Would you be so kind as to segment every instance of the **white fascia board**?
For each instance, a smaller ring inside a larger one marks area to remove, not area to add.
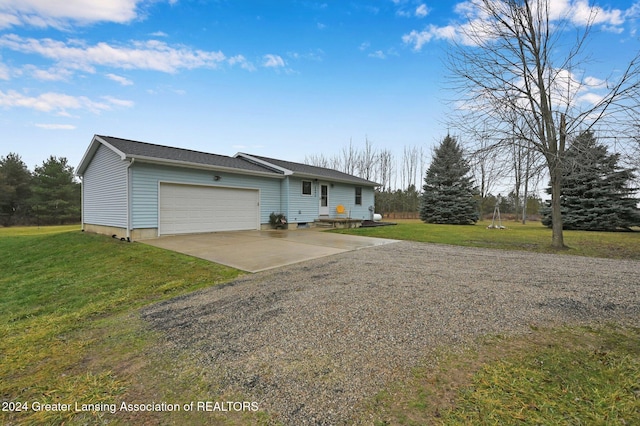
[[[281,171],[286,176],[292,175],[293,173],[291,170],[281,167],[269,162],[252,156],[245,153],[239,152],[234,155],[235,159],[239,157],[264,166],[270,168]]]
[[[96,151],[97,151],[101,143],[120,156],[122,160],[126,160],[126,155],[121,151],[117,149],[113,146],[97,135],[94,136],[90,144],[76,169],[76,175],[81,177],[89,164]]]

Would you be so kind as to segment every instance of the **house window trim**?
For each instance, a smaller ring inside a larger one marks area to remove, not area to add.
[[[305,197],[309,197],[313,196],[313,185],[312,181],[308,180],[302,180],[301,183],[301,195]],[[305,193],[305,183],[308,183],[309,193]]]
[[[362,204],[362,198],[363,194],[362,193],[362,187],[355,187],[355,205],[357,205],[361,206]]]

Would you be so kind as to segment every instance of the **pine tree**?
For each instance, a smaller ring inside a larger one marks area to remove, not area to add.
[[[629,184],[634,178],[634,169],[622,169],[618,164],[620,154],[608,154],[606,145],[598,144],[593,132],[584,132],[575,139],[567,150],[563,168],[563,179],[561,193],[561,208],[564,229],[577,230],[614,231],[640,225],[640,211],[637,207],[638,200],[632,197],[635,190]],[[550,228],[552,220],[551,209],[547,206],[542,211],[542,223]]]
[[[32,210],[39,223],[56,224],[79,221],[81,216],[80,209],[80,184],[75,181],[73,167],[67,164],[67,158],[50,156],[41,166],[35,168],[33,175],[32,188],[33,194],[32,201]]]
[[[0,223],[4,226],[9,226],[17,222],[23,222],[28,214],[28,199],[30,195],[30,188],[31,174],[19,155],[14,153],[11,153],[5,157],[0,157]]]
[[[468,163],[464,158],[462,149],[453,137],[447,135],[438,148],[435,149],[433,159],[424,179],[423,194],[421,200],[420,216],[423,221],[428,223],[451,224],[474,224],[479,218],[477,198],[477,191],[474,187],[472,179],[469,175],[470,167]]]

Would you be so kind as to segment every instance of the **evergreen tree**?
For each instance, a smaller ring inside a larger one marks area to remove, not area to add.
[[[421,201],[420,216],[423,221],[429,223],[452,224],[473,224],[479,219],[477,195],[477,191],[473,186],[472,178],[469,176],[470,166],[464,158],[462,149],[454,138],[447,135],[439,146],[434,152],[434,157],[425,177]]]
[[[75,181],[73,168],[67,164],[67,159],[63,157],[59,158],[51,156],[40,166],[35,168],[33,178],[32,193],[32,210],[40,224],[61,224],[67,222],[79,221],[81,216],[80,211],[80,184]]]
[[[18,154],[11,153],[5,157],[0,157],[0,223],[4,226],[9,226],[17,222],[23,221],[28,214],[28,199],[30,195],[30,188],[31,174],[27,167]]]
[[[577,137],[568,148],[563,166],[563,179],[561,191],[561,208],[564,229],[610,231],[629,228],[633,226],[640,226],[640,211],[637,207],[638,200],[632,197],[635,190],[629,184],[634,178],[634,169],[623,169],[618,164],[620,154],[608,154],[606,145],[598,144],[592,132],[584,132]],[[551,209],[547,206],[542,211],[542,223],[551,228],[552,220]]]

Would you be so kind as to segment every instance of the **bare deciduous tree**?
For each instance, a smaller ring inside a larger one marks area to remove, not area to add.
[[[624,68],[608,79],[598,79],[586,74],[585,46],[597,17],[597,9],[592,8],[590,16],[584,21],[577,21],[574,9],[559,16],[553,6],[553,0],[469,0],[464,4],[468,14],[468,22],[460,28],[460,36],[449,58],[452,80],[460,94],[458,106],[464,118],[454,121],[467,131],[480,128],[489,122],[497,133],[504,133],[493,142],[498,148],[523,141],[545,159],[552,187],[552,247],[564,248],[562,217],[560,209],[562,166],[567,135],[599,127],[625,124],[624,119],[637,115],[639,107],[640,78],[639,55],[635,54]],[[512,126],[514,115],[522,122],[522,126]]]
[[[365,179],[370,180],[374,180],[375,169],[378,158],[377,154],[371,142],[367,137],[365,140],[365,145],[362,149],[358,154],[358,167],[359,176]]]
[[[380,191],[391,191],[391,183],[393,176],[395,172],[394,163],[394,157],[392,151],[385,149],[380,151],[378,155],[378,170],[379,183],[381,184]]]

